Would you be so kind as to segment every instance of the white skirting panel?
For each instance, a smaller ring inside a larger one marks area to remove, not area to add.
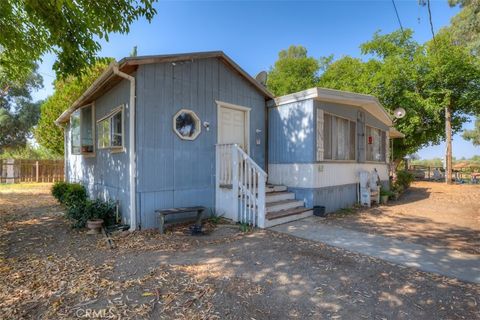
[[[380,163],[313,163],[309,164],[268,164],[268,183],[286,185],[287,187],[310,188],[319,188],[340,185],[350,184],[359,182],[359,171],[372,171],[376,168],[381,180],[387,182],[389,178],[388,171],[388,165]]]

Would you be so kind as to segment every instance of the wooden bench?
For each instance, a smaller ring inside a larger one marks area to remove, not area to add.
[[[165,221],[165,217],[169,215],[173,215],[178,214],[192,212],[197,212],[197,215],[195,224],[197,225],[201,225],[201,221],[203,213],[206,209],[206,208],[201,206],[198,206],[194,207],[189,207],[177,208],[165,209],[155,210],[155,212],[159,214],[159,230],[162,235],[164,232]]]

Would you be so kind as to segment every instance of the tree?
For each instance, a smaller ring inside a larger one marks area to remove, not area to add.
[[[479,110],[479,102],[476,97],[480,84],[479,68],[474,56],[462,47],[456,45],[447,31],[443,31],[432,40],[422,45],[413,40],[411,29],[383,35],[376,33],[372,40],[361,45],[362,54],[370,56],[369,60],[365,62],[359,59],[344,57],[330,64],[320,78],[319,82],[320,86],[375,95],[387,110],[393,111],[396,107],[404,107],[407,112],[406,117],[396,120],[396,127],[407,136],[403,139],[394,141],[394,156],[397,160],[416,152],[421,148],[430,144],[438,144],[446,137],[445,112],[451,111],[451,130],[458,133],[467,119],[466,114],[473,114]]]
[[[43,102],[41,106],[41,113],[39,122],[35,132],[35,137],[37,142],[55,155],[64,155],[64,136],[62,128],[58,127],[54,122],[65,110],[72,105],[75,101],[95,80],[108,66],[113,59],[99,59],[96,64],[86,70],[82,76],[69,76],[64,79],[59,79],[54,82],[54,93]]]
[[[471,141],[473,145],[478,146],[480,146],[480,118],[477,117],[476,121],[475,119],[475,125],[474,129],[470,130],[465,130],[462,137],[466,140],[469,141]]]
[[[31,71],[35,62],[40,61],[43,54],[54,53],[57,57],[54,68],[60,79],[70,74],[79,75],[84,68],[95,63],[97,53],[100,49],[100,38],[109,41],[109,33],[128,33],[132,22],[140,17],[144,17],[150,22],[157,12],[153,6],[154,0],[118,0],[105,3],[101,1],[81,0],[47,0],[43,1],[29,0],[1,0],[0,5],[0,74],[4,73],[11,79],[21,79]]]
[[[270,70],[267,80],[267,88],[273,93],[278,96],[307,89],[315,86],[318,80],[318,73],[320,66],[319,61],[312,57],[307,57],[307,50],[302,46],[294,46],[292,45],[286,50],[279,51],[278,59]]]
[[[39,116],[39,108],[40,102],[32,102],[31,91],[42,87],[43,83],[42,77],[35,71],[30,73],[28,77],[21,84],[16,82],[9,81],[4,78],[0,80],[4,89],[0,92],[0,154],[9,151],[13,151],[19,148],[25,147],[28,139],[32,137],[33,127],[37,124]]]
[[[450,7],[459,6],[462,10],[452,18],[450,29],[454,38],[460,45],[464,45],[472,51],[472,53],[478,56],[480,53],[480,2],[473,0],[449,0]],[[480,145],[480,121],[477,115],[477,119],[475,122],[475,130],[466,130],[463,134],[463,138],[471,142],[475,145]]]
[[[462,46],[456,44],[451,33],[445,29],[425,45],[426,51],[428,73],[424,80],[424,89],[429,99],[436,105],[444,108],[445,126],[446,154],[446,183],[452,183],[452,133],[461,130],[461,126],[468,121],[467,115],[480,114],[480,101],[478,97],[480,86],[480,71],[478,62],[472,54]]]
[[[477,0],[448,0],[451,7],[459,6],[462,10],[451,19],[451,26],[448,27],[451,30],[453,38],[461,45],[465,45],[476,55],[480,54],[480,2]]]

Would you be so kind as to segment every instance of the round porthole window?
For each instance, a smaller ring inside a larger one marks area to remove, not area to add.
[[[181,109],[175,115],[173,119],[173,126],[174,130],[179,137],[186,140],[193,140],[197,138],[201,131],[201,125],[199,117],[191,110]]]

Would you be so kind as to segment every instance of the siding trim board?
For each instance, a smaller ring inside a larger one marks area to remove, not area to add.
[[[357,200],[359,184],[357,183],[352,183],[350,184],[346,184],[317,188],[309,188],[289,187],[287,191],[295,193],[296,199],[304,200],[306,208],[311,208],[314,206],[326,206],[326,213],[330,213],[344,208],[348,208],[358,203],[358,198]],[[382,188],[388,186],[388,181],[382,180]]]
[[[389,179],[388,165],[384,163],[378,163],[374,164],[366,163],[292,163],[290,164],[269,164],[269,182],[275,184],[284,185],[288,187],[303,188],[318,188],[343,185],[359,182],[359,171],[372,171],[376,168],[381,180],[388,181]]]

